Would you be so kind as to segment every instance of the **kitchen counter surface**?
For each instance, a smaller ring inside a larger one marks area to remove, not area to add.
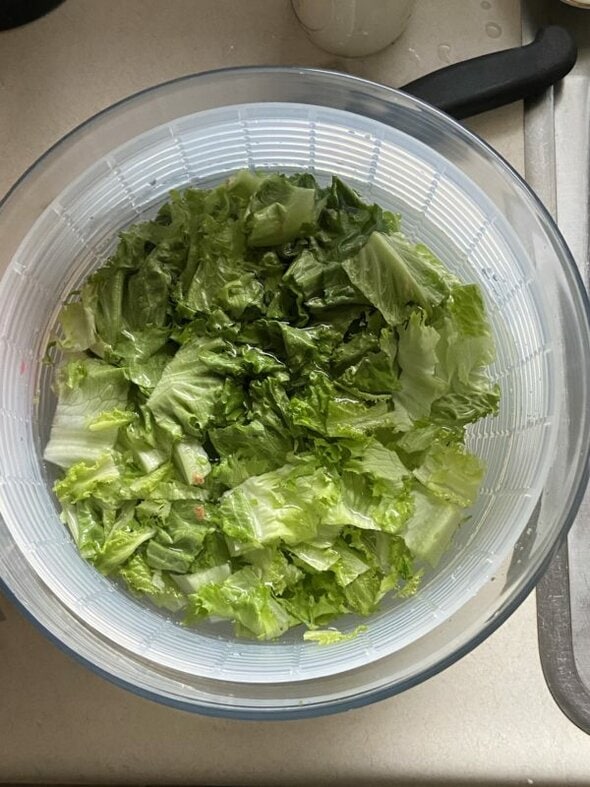
[[[305,721],[261,723],[209,719],[168,709],[134,696],[100,679],[51,645],[6,599],[0,597],[0,609],[7,618],[0,623],[0,782],[181,783],[204,785],[329,784],[590,784],[590,738],[573,726],[556,707],[543,680],[537,649],[534,598],[530,597],[506,624],[470,655],[428,682],[388,701],[344,714]],[[142,88],[184,74],[225,66],[252,64],[291,64],[335,68],[396,86],[453,61],[521,43],[519,9],[517,1],[420,0],[405,35],[389,50],[360,60],[345,60],[323,52],[308,41],[286,0],[167,0],[69,0],[55,12],[29,26],[0,34],[0,151],[0,193],[4,191],[50,145],[91,114]],[[519,169],[523,167],[522,108],[516,104],[468,122]]]

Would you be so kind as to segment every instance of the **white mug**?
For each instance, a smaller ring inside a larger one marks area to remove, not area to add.
[[[357,57],[372,54],[386,47],[398,38],[404,30],[413,9],[415,0],[292,0],[292,5],[296,15],[312,41],[321,48],[333,54],[350,57]]]

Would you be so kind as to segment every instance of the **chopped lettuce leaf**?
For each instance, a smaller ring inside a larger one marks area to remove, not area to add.
[[[313,232],[319,212],[316,189],[300,187],[277,175],[268,175],[261,183],[251,198],[245,221],[248,228],[248,245],[255,247],[279,245],[292,240],[302,234]]]
[[[119,576],[123,579],[130,590],[140,596],[147,596],[156,606],[164,608],[173,612],[177,612],[186,606],[186,597],[172,582],[166,574],[152,569],[144,557],[136,553],[118,570]]]
[[[99,495],[102,490],[106,490],[111,484],[119,479],[120,473],[111,453],[104,453],[92,464],[82,461],[70,466],[64,477],[56,482],[54,490],[61,503],[76,503]]]
[[[302,543],[304,544],[295,545],[290,548],[290,552],[300,561],[306,566],[320,572],[330,570],[340,559],[340,553],[330,547],[320,547],[316,546],[312,543]]]
[[[197,592],[206,585],[223,583],[232,573],[231,563],[227,562],[217,566],[201,569],[193,573],[180,575],[172,573],[170,575],[172,579],[184,594],[189,595]]]
[[[219,506],[220,527],[225,534],[241,542],[257,547],[282,541],[289,546],[314,539],[324,514],[337,498],[338,488],[325,469],[315,466],[312,461],[297,465],[285,465],[277,470],[250,478],[222,496]]]
[[[224,342],[219,339],[195,339],[181,347],[165,368],[161,377],[147,401],[147,405],[159,426],[166,431],[175,439],[179,440],[186,434],[193,436],[200,436],[212,421],[216,403],[223,390],[223,379],[217,375],[210,372],[206,364],[201,358],[202,353],[224,349]]]
[[[187,484],[201,486],[211,471],[211,466],[208,455],[201,444],[197,441],[184,439],[175,444],[173,453],[175,462]]]
[[[399,325],[409,316],[411,305],[419,306],[429,315],[449,294],[449,284],[452,278],[439,261],[423,246],[412,244],[399,233],[387,234],[373,232],[355,257],[344,261],[343,267],[352,282],[381,313],[388,324]]]
[[[193,556],[188,552],[178,549],[173,546],[165,546],[159,543],[155,540],[151,540],[147,546],[146,553],[146,561],[151,568],[177,573],[184,573],[189,570],[193,560]]]
[[[105,424],[106,413],[126,411],[129,387],[123,371],[99,360],[90,358],[72,360],[59,370],[57,382],[58,402],[52,425],[50,437],[44,452],[44,459],[65,469],[78,462],[91,462],[96,460],[106,451],[114,446],[120,424],[116,419],[109,424]],[[102,423],[106,428],[92,428],[98,423]]]
[[[262,639],[274,639],[284,633],[289,627],[291,623],[289,614],[285,609],[274,597],[269,587],[264,583],[256,570],[250,567],[246,567],[233,573],[221,583],[210,583],[203,586],[195,593],[188,596],[188,607],[189,617],[215,616],[233,620],[237,634]]]
[[[491,382],[485,369],[495,358],[495,348],[481,293],[476,285],[458,285],[452,288],[447,308],[435,325],[441,339],[437,348],[438,365],[436,374],[447,381],[448,391],[433,404],[433,413],[437,419],[465,424],[498,412],[500,394],[499,387]]]
[[[59,345],[63,350],[73,352],[82,352],[93,346],[97,341],[94,312],[88,305],[81,301],[75,301],[64,306],[60,315],[60,320],[63,331],[63,336],[59,341]]]
[[[401,369],[400,380],[401,390],[394,395],[394,400],[399,404],[416,420],[429,417],[433,402],[445,392],[447,387],[444,380],[440,379],[436,373],[438,359],[436,350],[440,340],[440,335],[434,328],[425,324],[423,316],[420,312],[413,312],[405,326],[399,328],[398,361]]]
[[[274,412],[268,412],[261,418],[256,418],[248,423],[234,423],[222,428],[209,430],[209,438],[218,454],[225,463],[224,467],[233,468],[235,472],[245,474],[243,480],[250,476],[276,469],[285,464],[289,453],[293,450],[293,439],[281,421]],[[234,482],[231,486],[237,486]]]
[[[155,534],[155,529],[141,528],[133,530],[117,530],[108,537],[100,549],[94,563],[98,570],[105,574],[109,574],[115,569],[126,562],[136,551],[143,543],[151,539]]]
[[[421,465],[413,471],[416,478],[428,489],[434,494],[446,501],[465,507],[471,506],[475,501],[484,473],[484,468],[481,461],[474,455],[466,452],[461,446],[454,444],[435,443],[427,453]]]
[[[104,526],[101,518],[89,501],[75,505],[64,500],[62,506],[61,519],[67,526],[82,556],[88,560],[94,559],[98,554],[104,539]]]
[[[311,641],[321,645],[332,645],[338,643],[349,641],[356,638],[360,634],[367,630],[367,626],[362,624],[355,627],[351,632],[343,633],[336,629],[312,630],[305,631],[302,638],[306,641]]]
[[[167,317],[171,276],[170,272],[163,268],[158,260],[150,255],[146,259],[144,264],[134,273],[129,276],[126,283],[127,290],[125,295],[124,310],[125,319],[131,330],[143,329],[147,327],[161,327],[165,325]]]
[[[387,448],[376,439],[371,438],[366,444],[355,446],[352,453],[352,457],[346,465],[346,471],[360,473],[368,476],[375,480],[381,480],[390,485],[397,485],[401,487],[403,481],[410,473],[395,451]]]
[[[403,535],[405,543],[414,556],[435,566],[448,546],[453,535],[463,518],[462,510],[458,505],[444,501],[427,492],[418,489],[414,493],[414,512],[407,523]]]

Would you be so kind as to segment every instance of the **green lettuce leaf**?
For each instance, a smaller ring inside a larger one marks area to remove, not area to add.
[[[257,547],[275,543],[280,539],[287,545],[313,540],[323,516],[339,495],[337,486],[327,472],[311,461],[295,465],[285,465],[277,470],[250,478],[222,496],[219,507],[221,526],[224,533],[234,539]]]
[[[119,479],[120,471],[111,453],[105,452],[93,463],[82,461],[70,466],[64,476],[55,483],[54,490],[61,503],[76,503],[82,500],[101,497],[101,493],[110,489],[113,483]]]
[[[348,472],[359,473],[367,476],[373,480],[383,482],[390,488],[402,488],[404,479],[411,474],[395,451],[387,448],[376,439],[370,438],[367,442],[352,446],[352,457],[346,464],[345,468]]]
[[[147,401],[147,405],[159,426],[166,431],[175,439],[181,439],[183,435],[200,436],[212,420],[217,401],[223,390],[223,379],[210,372],[205,362],[201,361],[201,355],[208,351],[220,350],[225,346],[221,339],[195,339],[182,346],[165,368],[158,383]]]
[[[453,503],[448,503],[424,490],[418,489],[414,493],[414,511],[407,523],[403,535],[406,546],[415,557],[432,565],[436,565],[447,548],[456,530],[464,517],[461,508]]]
[[[175,444],[173,451],[174,460],[181,473],[184,480],[187,484],[201,486],[211,471],[211,466],[208,455],[200,442],[186,439]]]
[[[270,411],[262,418],[246,423],[235,423],[222,428],[209,430],[209,438],[215,449],[221,458],[221,463],[215,469],[215,477],[223,481],[230,487],[235,486],[253,475],[258,475],[278,468],[286,463],[288,454],[292,451],[294,446],[293,439],[279,418]]]
[[[398,533],[413,511],[413,501],[407,486],[394,481],[385,482],[354,473],[343,473],[342,496],[336,500],[324,517],[324,523],[335,525],[351,525],[362,530],[382,530],[389,533]]]
[[[448,389],[447,383],[437,375],[437,348],[440,341],[440,335],[433,327],[426,325],[420,312],[413,312],[405,326],[399,328],[398,361],[401,369],[400,380],[400,389],[394,396],[394,400],[414,419],[429,418],[433,403]]]
[[[447,444],[436,442],[427,453],[421,465],[413,471],[415,477],[428,489],[435,495],[444,500],[465,508],[474,503],[484,474],[484,467],[481,461],[475,456],[465,451],[463,447],[454,443]]]
[[[262,580],[254,568],[247,567],[231,574],[226,580],[219,584],[206,584],[195,593],[188,596],[189,617],[216,616],[234,621],[236,634],[262,639],[274,639],[284,633],[291,625],[290,616],[283,606],[274,598],[270,589]]]
[[[61,520],[66,524],[82,556],[86,559],[93,559],[97,556],[104,541],[104,527],[100,513],[92,503],[86,500],[77,504],[62,502]]]
[[[355,393],[363,398],[371,399],[391,397],[393,393],[401,388],[398,370],[396,365],[397,343],[391,330],[383,330],[381,334],[378,351],[366,353],[355,363],[347,367],[341,378],[341,382],[352,389]]]
[[[468,423],[491,414],[497,414],[500,395],[499,387],[490,381],[485,368],[495,360],[495,347],[480,290],[475,285],[453,286],[447,308],[436,324],[440,339],[437,349],[438,364],[437,375],[448,381],[449,391],[433,405],[433,415],[442,420],[454,420],[462,424]]]
[[[348,611],[344,590],[335,580],[334,576],[330,571],[319,573],[308,573],[292,588],[283,597],[283,605],[294,621],[304,624],[311,629],[326,625]]]
[[[176,587],[168,576],[160,571],[153,570],[144,557],[136,552],[118,571],[118,575],[122,578],[131,591],[140,596],[146,596],[157,606],[175,612],[183,609],[186,605],[185,594]]]
[[[132,460],[144,473],[149,474],[171,459],[171,449],[167,442],[159,440],[154,421],[150,411],[144,407],[140,407],[138,417],[124,428],[119,431],[117,447],[129,454]]]
[[[189,552],[177,548],[173,546],[166,546],[159,543],[155,540],[150,540],[146,550],[146,562],[152,568],[181,574],[189,571],[193,561],[193,555]]]
[[[133,243],[127,243],[126,236],[122,235],[117,253],[119,258],[115,257],[106,266],[95,273],[82,288],[81,301],[83,308],[93,314],[93,334],[94,342],[89,348],[101,357],[109,355],[119,339],[124,326],[123,311],[123,301],[128,270],[120,265],[119,260],[125,257],[124,247],[132,248]]]
[[[104,419],[106,413],[126,411],[129,387],[123,371],[96,359],[80,358],[69,362],[59,370],[57,379],[58,401],[49,439],[44,452],[45,460],[65,468],[79,462],[91,462],[97,460],[106,451],[114,446],[120,425],[115,418],[108,426]],[[91,428],[101,422],[106,428]]]
[[[358,254],[343,263],[343,267],[352,282],[380,312],[390,325],[397,325],[403,322],[409,314],[409,304],[419,306],[428,314],[449,295],[452,278],[442,265],[425,247],[412,244],[399,233],[387,235],[380,232],[373,232]]]
[[[60,321],[64,336],[59,339],[59,345],[63,350],[73,352],[82,352],[93,346],[97,341],[94,312],[89,306],[81,301],[75,301],[65,305],[62,309],[60,315]]]
[[[189,595],[196,593],[203,587],[210,584],[218,585],[223,583],[232,573],[231,563],[227,562],[214,567],[204,568],[192,573],[179,575],[175,574],[170,575],[172,579],[178,587],[184,594]]]
[[[367,630],[367,626],[362,624],[355,627],[352,631],[344,633],[336,629],[310,630],[303,633],[303,640],[314,642],[320,645],[331,645],[352,640]]]
[[[319,211],[316,189],[300,187],[292,184],[282,175],[270,175],[263,180],[251,198],[245,220],[248,231],[248,244],[253,247],[263,247],[279,245],[292,240],[300,235],[312,232],[316,224]]]
[[[101,547],[93,563],[101,573],[108,575],[128,560],[144,542],[149,541],[155,534],[155,529],[142,528],[127,530],[118,529],[109,536]]]
[[[161,266],[157,259],[150,255],[139,269],[128,277],[126,284],[127,289],[124,302],[124,318],[126,323],[132,331],[144,329],[148,327],[160,328],[164,326],[167,321],[169,302],[169,291],[171,283],[171,273]]]

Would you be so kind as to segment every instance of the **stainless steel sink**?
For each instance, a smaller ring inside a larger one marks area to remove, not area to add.
[[[525,176],[553,214],[573,253],[585,283],[589,287],[590,184],[590,10],[578,9],[553,0],[524,0],[523,5],[523,40],[531,40],[539,26],[550,23],[562,24],[576,37],[579,51],[578,61],[573,71],[557,86],[541,98],[528,103],[525,113]],[[574,526],[537,588],[537,611],[540,654],[546,681],[557,703],[568,717],[583,730],[590,733],[590,491],[586,496]]]

